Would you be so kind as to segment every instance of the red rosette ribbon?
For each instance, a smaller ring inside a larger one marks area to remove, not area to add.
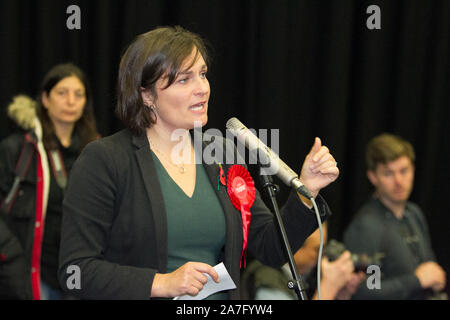
[[[229,168],[227,175],[227,191],[232,203],[236,209],[240,211],[241,213],[243,228],[243,247],[241,256],[240,265],[242,268],[242,261],[244,261],[244,269],[246,265],[246,258],[245,260],[251,216],[250,209],[255,199],[255,189],[254,182],[249,172],[241,165],[234,165]]]

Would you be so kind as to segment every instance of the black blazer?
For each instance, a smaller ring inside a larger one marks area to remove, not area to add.
[[[145,136],[134,136],[127,130],[123,130],[113,135],[96,141],[87,145],[72,169],[64,203],[60,255],[59,279],[62,287],[68,291],[68,284],[73,284],[75,272],[68,266],[75,265],[81,269],[81,288],[69,289],[70,293],[84,299],[149,299],[154,274],[166,272],[168,251],[167,246],[167,222],[163,197],[148,141]],[[251,254],[270,266],[279,266],[287,261],[273,216],[261,199],[258,192],[251,210],[252,216],[248,244],[248,249]],[[224,186],[217,190],[218,164],[203,164],[224,209],[226,220],[226,244],[222,251],[221,258],[238,288],[230,291],[230,299],[239,299],[240,261],[243,239],[241,213],[233,207]],[[287,234],[294,252],[301,246],[304,241],[317,227],[315,214],[302,203],[294,191],[285,205],[281,210]],[[319,195],[317,202],[323,221],[330,213],[329,208]],[[229,166],[223,165],[225,173]]]

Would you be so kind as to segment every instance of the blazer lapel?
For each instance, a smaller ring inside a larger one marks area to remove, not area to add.
[[[138,148],[135,152],[144,183],[150,202],[155,229],[154,231],[156,236],[157,242],[156,246],[158,254],[158,258],[159,270],[164,273],[167,269],[168,249],[168,244],[167,219],[165,205],[163,196],[149,144],[146,136],[133,136],[133,144]]]
[[[239,262],[235,263],[232,260],[237,257],[232,254],[238,252],[240,253],[242,249],[243,234],[242,229],[242,222],[240,214],[233,206],[229,198],[226,187],[219,182],[218,185],[218,179],[220,172],[218,163],[208,164],[202,161],[202,163],[206,171],[212,186],[218,197],[225,214],[226,226],[226,240],[224,262],[228,270],[231,270],[232,266],[239,266]],[[228,166],[222,165],[226,177]],[[203,142],[203,149],[205,149],[207,143]],[[240,259],[240,255],[236,258]]]

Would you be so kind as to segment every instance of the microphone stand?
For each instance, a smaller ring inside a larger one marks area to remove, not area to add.
[[[272,177],[270,176],[260,174],[261,179],[263,186],[261,186],[267,190],[271,200],[275,215],[282,238],[285,249],[288,256],[288,260],[291,273],[292,273],[293,279],[288,281],[287,285],[290,290],[294,290],[299,300],[308,300],[301,277],[298,275],[296,266],[290,245],[288,241],[283,222],[281,216],[276,198],[276,194],[279,192],[279,187],[273,183]]]

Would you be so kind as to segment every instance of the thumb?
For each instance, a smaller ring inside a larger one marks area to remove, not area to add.
[[[323,256],[321,262],[321,267],[324,269],[328,269],[328,268],[330,264],[330,263],[329,259],[325,256]]]
[[[318,137],[316,137],[314,143],[314,144],[311,149],[309,153],[309,155],[313,155],[319,151],[322,145],[321,143],[321,139]]]
[[[338,258],[337,260],[343,261],[348,260],[352,259],[351,258],[351,253],[347,250],[345,250]]]

